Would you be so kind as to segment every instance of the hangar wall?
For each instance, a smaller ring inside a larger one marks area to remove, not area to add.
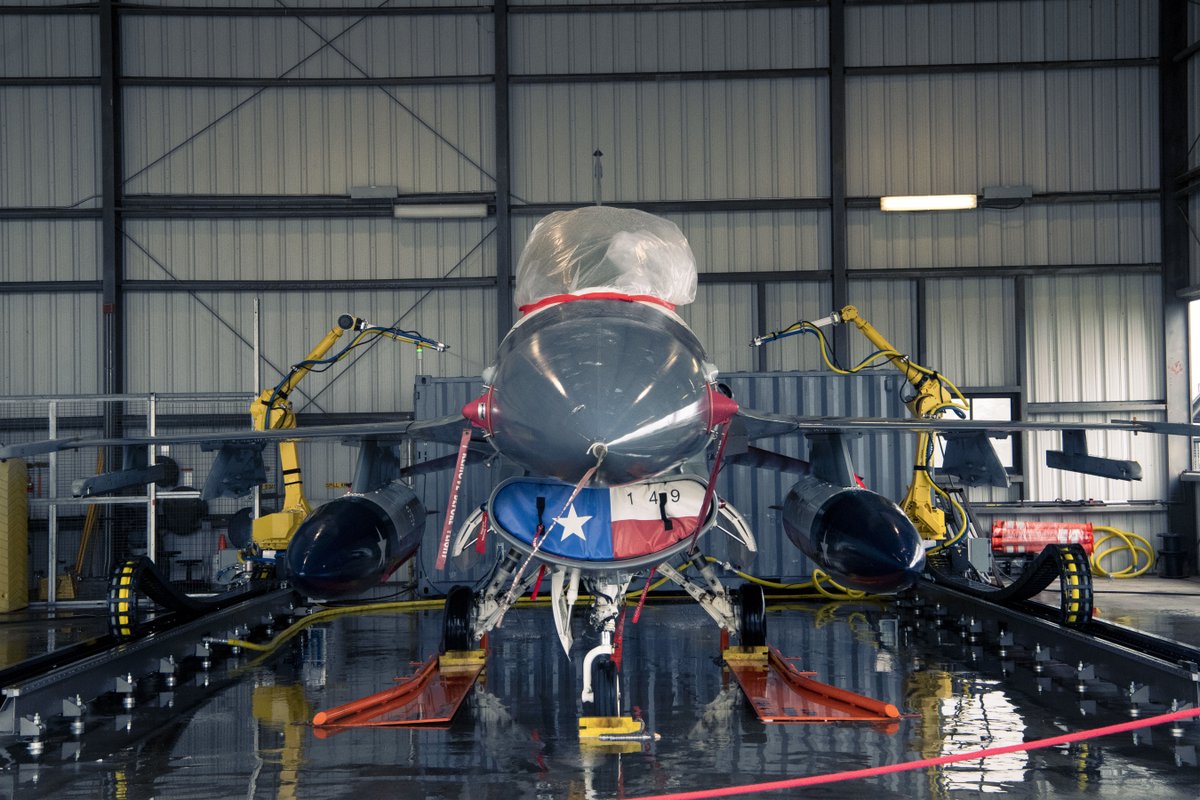
[[[596,200],[594,150],[603,151],[600,200],[658,212],[679,224],[694,245],[702,273],[699,297],[684,313],[724,371],[809,370],[822,366],[815,345],[802,336],[756,352],[744,345],[753,335],[854,302],[896,344],[974,391],[1010,396],[1020,417],[1165,417],[1158,0],[1005,0],[915,3],[878,0],[625,4],[509,2],[490,7],[416,0],[365,10],[352,1],[243,4],[237,11],[196,0],[165,0],[134,7],[5,6],[0,17],[0,315],[7,345],[0,356],[5,394],[251,391],[252,299],[261,296],[264,376],[291,363],[345,310],[451,342],[448,355],[374,347],[351,373],[312,377],[300,409],[312,415],[412,410],[412,376],[472,375],[487,363],[512,315],[509,281],[524,239],[542,214]],[[1115,436],[1092,448],[1103,456],[1135,452],[1147,467],[1147,482],[1129,487],[1047,474],[1031,445],[1019,466],[1026,483],[994,500],[1136,499],[1145,532],[1164,530],[1168,458],[1143,439]],[[1034,198],[1018,208],[912,215],[885,215],[876,201],[882,193],[969,192],[1015,183],[1032,187]],[[353,200],[352,187],[397,186],[402,200],[490,203],[487,220],[394,220],[390,203]],[[862,338],[839,332],[834,343],[845,360],[869,354]],[[1191,242],[1191,285],[1200,285],[1200,246]],[[314,485],[340,480],[314,459]],[[118,364],[104,365],[105,341],[118,344]],[[1189,141],[1197,134],[1197,103],[1190,102]],[[1190,42],[1197,39],[1196,9],[1189,7]],[[116,326],[106,334],[106,302]]]

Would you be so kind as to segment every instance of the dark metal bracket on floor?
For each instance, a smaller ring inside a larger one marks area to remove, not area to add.
[[[183,659],[194,657],[205,659],[211,656],[204,641],[206,636],[223,634],[240,626],[258,622],[264,617],[285,607],[294,595],[290,590],[275,590],[132,642],[120,644],[112,637],[102,637],[72,651],[72,656],[33,674],[21,665],[0,671],[0,682],[4,696],[0,709],[0,735],[38,736],[46,723],[61,718],[80,719],[89,703],[109,692],[132,694],[139,680],[157,673],[171,678]],[[46,661],[47,656],[30,661]]]

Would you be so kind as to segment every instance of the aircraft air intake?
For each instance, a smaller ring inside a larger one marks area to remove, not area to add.
[[[839,487],[812,476],[806,476],[795,484],[785,499],[783,521],[788,536],[806,555],[831,574],[836,581],[849,588],[878,593],[901,591],[915,584],[924,569],[925,555],[922,541],[914,526],[895,503],[870,490],[854,487]]]
[[[352,494],[329,501],[308,517],[293,536],[287,551],[288,574],[295,588],[309,597],[328,599],[358,594],[383,581],[416,552],[423,534],[426,518],[425,508],[413,492],[401,483],[394,482],[380,489],[365,494]]]

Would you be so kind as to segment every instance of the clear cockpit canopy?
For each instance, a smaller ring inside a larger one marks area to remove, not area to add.
[[[590,291],[611,291],[631,295],[648,295],[677,306],[691,303],[695,298],[697,282],[696,261],[686,238],[674,223],[646,212],[603,206],[593,206],[567,211],[554,212],[540,220],[531,233],[517,267],[515,298],[518,306],[533,304],[549,296]]]

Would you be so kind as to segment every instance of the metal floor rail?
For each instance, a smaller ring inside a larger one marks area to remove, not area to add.
[[[121,643],[115,636],[104,636],[25,661],[0,671],[0,684],[4,697],[0,710],[0,735],[39,736],[48,723],[65,718],[75,721],[85,714],[87,705],[106,694],[116,692],[132,696],[138,681],[148,676],[173,677],[186,658],[211,658],[205,639],[210,636],[223,636],[242,625],[255,624],[286,605],[294,595],[290,589],[279,589],[254,596],[235,604],[183,622],[169,614],[156,618],[152,633],[134,641]]]

